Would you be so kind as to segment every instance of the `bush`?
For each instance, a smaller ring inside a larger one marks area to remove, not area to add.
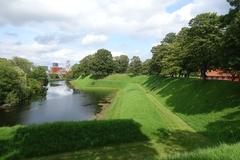
[[[10,91],[12,92],[8,93],[6,98],[5,101],[6,104],[11,104],[9,105],[13,106],[17,105],[20,101],[19,97],[18,97],[17,93],[13,92],[15,91]]]
[[[0,156],[7,152],[8,150],[9,143],[8,140],[0,140]]]
[[[105,120],[103,121],[93,121],[71,122],[62,122],[48,123],[40,125],[31,125],[27,127],[21,128],[18,130],[13,140],[15,144],[15,148],[18,148],[21,155],[28,157],[37,156],[47,155],[55,153],[73,151],[85,148],[108,145],[124,143],[130,142],[134,142],[147,140],[146,136],[144,136],[140,130],[140,125],[132,120]]]

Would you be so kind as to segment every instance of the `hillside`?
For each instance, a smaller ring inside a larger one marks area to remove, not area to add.
[[[240,117],[240,84],[226,81],[203,81],[198,79],[168,78],[153,76],[132,76],[124,74],[115,74],[102,79],[98,79],[90,77],[80,78],[70,83],[77,89],[94,94],[102,102],[106,99],[112,98],[111,104],[104,107],[101,113],[101,119],[113,120],[116,119],[131,119],[140,124],[142,133],[148,137],[149,141],[113,145],[102,147],[87,148],[76,152],[64,153],[54,155],[45,157],[35,158],[36,159],[47,159],[51,160],[56,159],[98,159],[102,160],[111,159],[146,159],[150,160],[171,159],[216,159],[237,159],[239,153],[240,129],[239,125]],[[12,128],[1,128],[0,140],[4,137],[12,138],[18,127]],[[225,143],[227,145],[219,145]]]
[[[73,82],[76,87],[83,90],[92,89],[98,90],[99,89],[103,90],[111,88],[118,89],[117,94],[111,106],[106,113],[106,119],[131,118],[142,124],[142,131],[153,140],[153,143],[159,152],[167,154],[180,151],[187,151],[210,146],[216,146],[220,143],[237,143],[240,139],[239,135],[240,129],[239,125],[240,117],[240,84],[226,81],[204,81],[197,79],[165,78],[154,76],[138,76],[134,77],[126,75],[112,75],[99,80],[89,78],[79,79]]]
[[[185,79],[163,78],[155,76],[143,76],[131,77],[127,75],[113,75],[100,80],[93,80],[88,77],[84,79],[80,79],[74,82],[73,84],[81,89],[107,89],[111,88],[120,89],[108,113],[106,118],[126,118],[128,112],[135,112],[136,116],[136,110],[132,107],[137,106],[140,112],[147,115],[140,106],[144,107],[154,105],[164,109],[168,108],[175,114],[176,114],[188,124],[192,128],[197,131],[210,136],[213,134],[215,138],[221,138],[221,141],[234,141],[238,138],[236,133],[239,133],[239,128],[237,124],[239,124],[240,116],[240,87],[239,83],[235,83],[227,81],[204,81],[197,79]],[[224,138],[224,134],[230,130],[234,139],[228,139],[231,137]],[[144,98],[151,102],[149,104],[145,104],[141,102]],[[130,114],[127,118],[134,118],[134,115]],[[141,98],[141,92],[143,95]]]

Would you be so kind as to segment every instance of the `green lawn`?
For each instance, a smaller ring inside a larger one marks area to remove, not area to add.
[[[236,136],[240,133],[240,118],[240,85],[237,83],[222,81],[204,81],[197,79],[165,78],[154,76],[138,76],[134,77],[126,75],[115,74],[100,80],[95,80],[88,78],[82,79],[72,82],[76,86],[82,89],[91,88],[98,88],[105,89],[113,88],[118,90],[114,100],[105,117],[114,119],[123,118],[131,118],[142,124],[142,131],[154,141],[156,151],[162,155],[166,155],[178,151],[185,151],[194,150],[199,147],[215,146],[222,142],[232,143],[240,141],[240,137]],[[174,152],[171,152],[171,148],[175,148]]]
[[[165,78],[154,76],[131,76],[124,74],[116,74],[100,79],[93,79],[89,77],[82,78],[72,81],[72,85],[76,88],[96,95],[100,100],[110,96],[114,95],[111,105],[106,108],[104,112],[104,119],[132,119],[141,124],[141,129],[144,134],[150,138],[149,142],[134,143],[125,145],[109,146],[84,150],[72,153],[67,153],[39,158],[35,159],[47,159],[51,160],[58,159],[101,159],[117,159],[121,160],[130,159],[138,159],[155,160],[179,153],[194,151],[191,153],[173,157],[177,159],[190,159],[194,156],[203,159],[207,156],[218,158],[222,156],[229,156],[229,159],[234,159],[238,154],[239,144],[228,146],[224,145],[219,147],[219,143],[236,143],[240,141],[240,84],[226,81],[204,81],[197,79],[169,78]],[[214,149],[203,149],[209,147],[218,147]],[[227,152],[231,148],[233,152]]]

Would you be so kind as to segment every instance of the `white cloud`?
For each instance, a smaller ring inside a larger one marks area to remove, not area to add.
[[[142,52],[140,44],[134,44],[134,38],[148,39],[152,38],[159,42],[168,32],[178,32],[182,27],[187,25],[188,21],[195,16],[203,12],[216,12],[220,14],[224,14],[228,11],[229,7],[226,0],[195,0],[172,13],[168,13],[165,8],[179,0],[93,0],[0,0],[0,31],[2,26],[13,26],[17,28],[24,28],[28,31],[35,34],[33,40],[29,40],[25,41],[25,34],[20,31],[13,31],[17,36],[16,40],[12,34],[9,34],[7,38],[14,40],[9,42],[0,36],[0,51],[1,57],[23,56],[35,62],[46,64],[50,61],[56,60],[60,62],[65,62],[66,60],[77,61],[90,53],[94,53],[95,49],[89,49],[89,47],[94,47],[95,44],[103,43],[109,48],[113,48],[113,56],[118,55],[124,51],[131,52],[127,55],[137,54],[144,58],[147,54]],[[115,48],[114,47],[118,46],[119,41],[126,41],[124,48]],[[121,39],[117,37],[112,38],[112,35],[120,35],[127,39]],[[78,42],[84,46],[78,49],[72,45],[78,45]],[[102,33],[100,34],[90,34],[92,33]],[[137,48],[139,52],[134,52]],[[108,39],[115,40],[110,42]]]
[[[0,0],[0,24],[4,25],[9,24],[16,26],[30,24],[38,26],[40,23],[44,26],[54,26],[57,28],[68,30],[83,29],[89,33],[98,33],[100,32],[105,34],[114,33],[137,35],[144,35],[161,37],[168,32],[177,30],[185,24],[194,16],[202,12],[214,12],[223,13],[227,11],[228,6],[226,0],[196,0],[173,13],[167,13],[166,8],[178,0],[123,0],[119,1],[115,0],[69,0],[12,0],[13,1]]]
[[[85,45],[97,44],[106,42],[108,38],[106,35],[99,35],[93,34],[90,34],[86,35],[86,36],[82,38],[81,42],[84,46]]]

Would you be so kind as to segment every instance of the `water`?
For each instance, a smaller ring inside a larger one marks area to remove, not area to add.
[[[36,101],[26,105],[19,106],[15,109],[10,111],[0,111],[0,126],[9,126],[19,124],[28,124],[39,123],[59,121],[67,121],[84,120],[88,120],[93,118],[97,110],[97,102],[96,98],[91,95],[84,93],[75,91],[67,86],[64,81],[59,81],[57,82],[52,82],[48,86],[47,94],[45,99]]]

